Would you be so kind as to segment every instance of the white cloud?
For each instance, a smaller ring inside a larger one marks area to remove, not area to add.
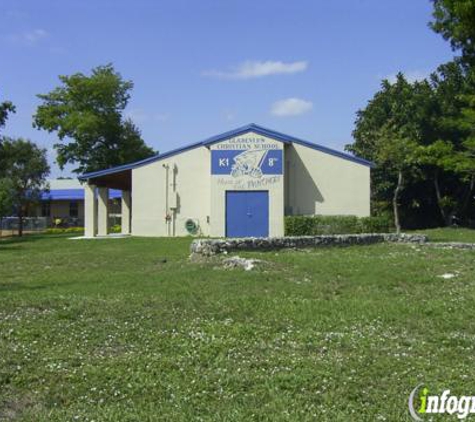
[[[419,70],[412,70],[408,71],[402,71],[403,74],[405,78],[408,82],[413,83],[417,81],[421,81],[429,77],[430,73],[430,72]],[[393,73],[382,77],[382,79],[386,79],[392,84],[396,83],[397,77],[397,73]]]
[[[203,72],[203,75],[213,77],[224,79],[249,79],[262,77],[279,74],[291,74],[301,72],[306,70],[308,66],[307,61],[299,61],[286,63],[281,61],[246,61],[232,68],[228,71],[224,71],[212,70]]]
[[[28,45],[33,45],[37,43],[41,40],[45,38],[49,35],[47,31],[43,29],[36,29],[19,33],[11,34],[6,37],[7,40],[14,43],[20,43]]]
[[[35,30],[23,33],[23,37],[25,41],[32,44],[46,37],[48,34],[45,30],[41,29],[35,29]]]
[[[294,116],[300,115],[309,112],[313,107],[313,102],[297,98],[289,98],[273,102],[271,109],[271,113],[275,116],[281,117]]]

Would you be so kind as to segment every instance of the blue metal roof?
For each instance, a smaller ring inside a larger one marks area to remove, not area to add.
[[[84,189],[53,189],[49,191],[42,193],[41,198],[42,201],[84,201]],[[121,191],[119,190],[109,189],[109,198],[114,199],[121,198]]]
[[[363,165],[370,167],[376,166],[373,162],[339,151],[317,144],[316,144],[291,136],[251,123],[242,127],[212,137],[199,142],[195,143],[141,160],[136,162],[98,171],[86,173],[80,176],[78,180],[87,180],[93,178],[128,170],[134,169],[153,162],[158,161],[201,146],[209,146],[229,138],[235,137],[251,131],[255,133],[275,139],[287,144],[293,143],[301,145],[344,159]]]

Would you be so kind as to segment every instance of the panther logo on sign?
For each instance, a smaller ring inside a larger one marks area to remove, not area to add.
[[[234,163],[231,168],[231,175],[234,177],[239,177],[245,175],[255,178],[261,178],[263,174],[261,167],[264,161],[267,154],[267,150],[249,150],[251,151],[246,151],[234,157]]]
[[[246,148],[245,150],[227,149],[212,150],[211,167],[211,173],[214,175],[228,175],[235,179],[239,179],[244,176],[254,179],[261,179],[265,176],[270,175],[283,175],[282,163],[283,159],[282,150],[278,149],[260,148]]]

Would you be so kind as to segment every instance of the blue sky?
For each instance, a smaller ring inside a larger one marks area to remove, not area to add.
[[[411,79],[423,77],[453,56],[448,44],[428,28],[432,6],[430,0],[198,0],[134,0],[77,0],[1,0],[0,5],[0,99],[11,99],[19,111],[9,120],[3,134],[27,137],[50,150],[54,176],[69,175],[68,169],[62,172],[53,164],[55,136],[32,128],[32,117],[38,104],[35,94],[48,92],[58,84],[58,75],[89,71],[93,67],[111,62],[122,75],[135,83],[127,113],[140,128],[146,143],[163,152],[252,122],[314,142],[338,149],[350,142],[356,111],[364,106],[378,88],[382,77],[392,78],[399,70],[405,72]]]

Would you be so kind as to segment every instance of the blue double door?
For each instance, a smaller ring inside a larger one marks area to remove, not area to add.
[[[268,191],[226,191],[226,237],[268,237],[269,233],[269,196]]]

